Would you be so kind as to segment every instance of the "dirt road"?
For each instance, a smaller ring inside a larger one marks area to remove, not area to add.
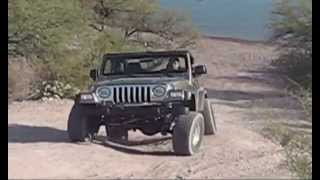
[[[280,119],[299,118],[299,113],[295,104],[287,97],[283,95],[281,86],[283,82],[277,76],[264,69],[273,57],[273,47],[261,44],[248,44],[211,39],[203,39],[199,44],[198,48],[193,51],[198,63],[206,63],[209,73],[203,80],[215,109],[218,131],[218,135],[205,137],[201,152],[191,157],[176,156],[172,153],[170,137],[146,137],[137,132],[129,132],[129,146],[120,145],[109,143],[104,143],[104,131],[101,127],[99,139],[91,144],[78,144],[70,143],[66,131],[67,117],[72,105],[73,101],[45,102],[15,102],[9,105],[8,112],[9,116],[8,123],[8,152],[9,178],[152,178],[248,178],[263,177],[283,178],[291,176],[284,163],[284,156],[281,146],[275,144],[258,133],[261,122],[276,118]],[[271,115],[267,116],[268,111]]]

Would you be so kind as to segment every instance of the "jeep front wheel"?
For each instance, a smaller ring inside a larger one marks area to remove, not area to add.
[[[195,153],[199,151],[201,143],[202,143],[204,132],[204,119],[202,114],[201,113],[193,112],[188,112],[190,113],[184,115],[180,115],[178,120],[176,122],[175,126],[173,130],[173,137],[172,139],[174,152],[181,155],[192,155]]]
[[[86,139],[92,140],[94,134],[98,132],[99,126],[99,119],[97,118],[90,117],[89,112],[90,114],[91,107],[82,105],[80,104],[74,104],[71,111],[69,115],[67,129],[69,137],[72,142],[82,142],[88,140]]]

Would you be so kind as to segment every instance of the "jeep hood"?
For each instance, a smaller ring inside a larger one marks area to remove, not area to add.
[[[110,85],[136,85],[141,84],[139,85],[148,84],[171,84],[175,86],[179,84],[188,84],[188,79],[184,77],[135,77],[133,78],[124,78],[114,79],[102,80],[96,83],[95,86]]]

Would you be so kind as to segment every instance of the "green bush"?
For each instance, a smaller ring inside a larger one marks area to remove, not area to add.
[[[279,58],[274,61],[273,64],[286,74],[291,85],[288,92],[297,99],[306,115],[306,120],[312,122],[312,0],[301,0],[297,1],[285,0],[279,0],[275,5],[274,11],[275,17],[271,27],[274,33],[273,38],[278,41],[280,54]],[[275,128],[272,132],[279,135],[285,150],[289,169],[301,179],[312,179],[312,136],[308,136],[294,132],[289,133],[288,129],[282,128],[281,132]]]
[[[293,52],[289,52],[283,54],[277,59],[273,62],[273,66],[274,65],[280,69],[281,71],[285,72],[288,77],[289,78],[297,82],[305,88],[312,88],[312,59],[308,58],[305,54],[301,53]]]
[[[72,86],[73,85],[67,84],[59,81],[53,80],[55,81],[44,81],[40,83],[37,84],[34,90],[34,91],[36,94],[34,97],[35,99],[50,98],[60,99],[65,98],[73,98],[76,94],[80,92],[80,90],[79,89]]]
[[[10,64],[8,66],[8,97],[11,102],[11,100],[24,99],[22,98],[29,96],[32,91],[30,82],[37,80],[37,77],[34,71],[30,65],[26,63],[23,59],[18,59],[20,60],[12,60]]]
[[[36,97],[34,94],[44,97],[56,96],[60,98],[73,96],[73,90],[63,88],[68,84],[75,89],[85,89],[91,82],[89,76],[89,70],[96,67],[105,53],[127,51],[140,51],[145,49],[143,45],[145,40],[139,40],[140,33],[150,33],[172,41],[179,36],[180,43],[185,45],[191,43],[193,38],[189,39],[190,35],[185,33],[191,31],[190,25],[183,23],[187,20],[178,16],[178,14],[162,11],[163,18],[157,19],[155,13],[160,11],[157,1],[128,1],[94,0],[90,1],[78,0],[70,0],[66,1],[60,0],[9,0],[8,5],[8,56],[13,57],[21,56],[27,59],[36,73],[37,81],[33,80],[31,97]],[[12,94],[13,90],[22,79],[20,78],[15,78],[16,74],[14,72],[9,78],[9,93]],[[136,39],[139,43],[131,40]],[[43,80],[46,84],[41,84]]]
[[[299,132],[295,132],[294,130],[290,129],[286,126],[273,123],[271,123],[262,129],[262,134],[266,137],[281,145],[284,149],[285,154],[286,158],[286,164],[290,171],[294,173],[294,175],[302,179],[311,179],[312,175],[312,137],[303,133]]]
[[[275,16],[271,26],[274,33],[273,38],[277,40],[279,45],[280,57],[274,61],[273,65],[275,65],[285,72],[289,77],[291,79],[295,80],[306,88],[312,88],[312,0],[300,0],[295,2],[288,0],[282,0],[275,3],[274,14]]]
[[[8,75],[8,99],[11,100],[14,92],[16,88],[16,82],[17,84],[16,79],[16,77],[15,79],[14,74],[13,72],[9,70]]]
[[[291,140],[289,144],[285,147],[285,150],[287,158],[287,163],[290,170],[296,174],[299,178],[304,179],[312,179],[312,146],[311,142],[312,142],[311,138],[307,136],[297,136]]]
[[[288,94],[296,99],[300,105],[306,116],[306,120],[312,122],[312,86],[307,88],[305,88],[302,84],[290,79],[289,79],[287,80],[291,83],[290,84],[288,91]]]
[[[75,92],[86,89],[92,81],[89,76],[90,69],[94,68],[101,62],[103,54],[109,52],[134,51],[139,48],[122,43],[118,35],[107,33],[99,33],[91,32],[92,37],[85,42],[81,42],[81,49],[64,50],[55,56],[55,58],[50,61],[33,61],[34,65],[41,80],[36,82],[33,86],[36,87],[33,90],[37,98],[44,97],[68,98],[73,97]],[[62,88],[66,86],[67,87],[71,86],[71,89]]]

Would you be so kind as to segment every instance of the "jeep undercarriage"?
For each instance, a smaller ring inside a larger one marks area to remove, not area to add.
[[[173,127],[172,123],[174,122],[175,118],[181,114],[185,114],[188,110],[182,103],[173,103],[169,103],[161,104],[135,104],[134,106],[118,105],[101,105],[97,106],[97,114],[101,114],[101,125],[103,125],[123,128],[127,130],[136,129],[140,130],[146,135],[150,136],[160,132],[165,136],[168,132],[172,133]]]

